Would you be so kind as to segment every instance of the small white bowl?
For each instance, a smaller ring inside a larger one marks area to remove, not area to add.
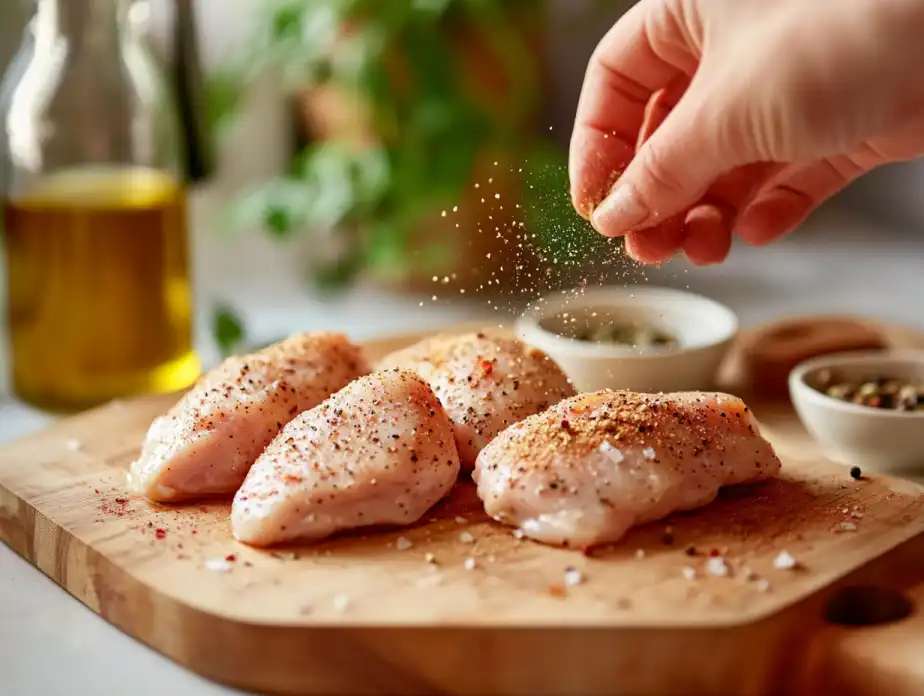
[[[515,330],[521,340],[546,352],[569,376],[578,392],[586,392],[609,388],[654,393],[712,388],[718,369],[738,331],[738,320],[730,309],[712,300],[689,292],[649,286],[635,287],[600,287],[568,291],[546,297],[517,319]],[[673,335],[679,344],[675,346],[636,347],[616,344],[585,341],[563,335],[555,330],[555,326],[564,328],[567,322],[581,322],[590,320],[641,322]]]
[[[840,379],[851,380],[880,375],[900,379],[924,380],[924,351],[866,351],[835,354],[808,360],[796,366],[789,375],[789,388],[792,402],[803,425],[832,459],[866,470],[900,473],[919,473],[924,470],[924,411],[908,412],[873,408],[845,402],[829,396],[815,388],[821,371],[830,370]]]

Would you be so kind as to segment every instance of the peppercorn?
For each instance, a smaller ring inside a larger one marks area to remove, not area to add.
[[[861,468],[857,466],[853,466],[850,470],[850,476],[855,480],[862,480],[862,473]]]

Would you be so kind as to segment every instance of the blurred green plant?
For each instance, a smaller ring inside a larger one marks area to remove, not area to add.
[[[272,67],[292,94],[330,85],[358,97],[374,137],[360,145],[335,138],[311,143],[296,156],[286,175],[263,183],[234,206],[232,229],[259,227],[281,241],[307,230],[333,230],[345,240],[342,254],[315,269],[313,280],[319,288],[330,290],[347,286],[364,270],[375,269],[400,277],[407,269],[438,264],[454,252],[439,238],[419,254],[410,254],[411,233],[419,223],[437,211],[456,205],[471,182],[479,154],[497,145],[523,163],[525,199],[522,203],[529,240],[546,257],[578,260],[605,243],[574,210],[569,200],[565,154],[555,146],[545,129],[523,128],[541,98],[539,65],[522,27],[529,22],[541,28],[548,0],[268,0],[260,11],[258,28],[237,72],[220,75],[212,84],[209,119],[217,128],[239,103],[241,87],[250,77]],[[475,32],[502,67],[508,91],[503,109],[492,108],[474,95],[455,41],[463,32]],[[612,6],[613,0],[597,0],[600,7]]]
[[[545,190],[553,180],[547,175],[549,165],[564,170],[564,155],[555,149],[546,134],[523,132],[524,118],[541,99],[536,60],[521,28],[525,22],[540,22],[547,2],[537,0],[270,0],[261,12],[261,24],[244,62],[252,72],[275,67],[293,92],[330,85],[359,96],[375,135],[374,141],[360,145],[334,140],[312,143],[296,157],[288,175],[263,183],[235,208],[235,228],[257,225],[276,238],[285,239],[304,230],[333,229],[350,236],[343,255],[317,269],[313,279],[323,288],[345,287],[364,269],[377,268],[396,275],[428,261],[437,263],[451,253],[438,239],[421,256],[408,254],[411,231],[430,214],[458,202],[465,187],[471,183],[478,154],[497,144],[526,162],[534,160],[543,168],[523,167],[528,184]],[[474,97],[450,38],[459,36],[460,27],[477,32],[503,67],[510,92],[504,110],[491,110]],[[529,225],[538,240],[558,244],[556,233],[581,226],[568,200],[547,195],[541,215],[531,215]],[[218,106],[235,103],[220,83],[213,100]],[[395,84],[395,62],[400,62],[400,85]],[[567,190],[567,180],[553,179]]]

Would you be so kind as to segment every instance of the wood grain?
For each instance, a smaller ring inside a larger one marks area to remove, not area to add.
[[[919,615],[869,634],[831,626],[823,614],[827,602],[843,585],[864,582],[901,589],[924,579],[924,489],[910,482],[880,477],[853,482],[845,468],[822,459],[785,405],[753,403],[757,418],[784,458],[784,474],[779,481],[725,492],[712,506],[634,531],[624,543],[589,557],[520,540],[484,517],[470,484],[460,483],[453,495],[415,528],[343,536],[315,547],[259,553],[231,540],[225,502],[170,508],[131,498],[125,491],[125,473],[148,423],[173,400],[160,398],[110,405],[70,419],[0,450],[0,538],[67,590],[117,627],[208,678],[239,687],[274,693],[658,693],[735,694],[826,693],[816,675],[826,672],[843,676],[838,694],[849,694],[851,683],[876,684],[851,677],[857,663],[879,669],[889,685],[924,684],[920,671],[901,669],[912,653],[878,647],[902,641]],[[706,552],[720,550],[733,570],[729,578],[705,575]],[[417,339],[417,335],[367,344],[372,358]],[[795,571],[773,569],[773,558],[785,548],[803,564]],[[584,584],[563,588],[564,569],[574,566],[586,574]],[[769,592],[746,576],[746,568],[770,582]],[[731,359],[725,385],[734,389],[735,369]],[[412,541],[410,550],[395,549],[399,536]],[[682,577],[685,565],[698,570],[694,581]],[[666,524],[673,528],[673,545],[663,539]],[[476,537],[472,545],[459,540],[462,530]],[[856,531],[838,531],[845,520],[856,524]],[[477,560],[473,571],[462,566],[468,556]],[[427,552],[436,555],[436,566],[425,562]]]

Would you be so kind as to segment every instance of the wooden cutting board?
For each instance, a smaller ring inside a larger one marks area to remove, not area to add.
[[[778,481],[725,492],[712,506],[634,531],[624,543],[588,557],[522,540],[485,517],[470,484],[463,484],[415,528],[346,536],[314,547],[260,552],[233,542],[227,522],[228,505],[219,502],[171,509],[133,498],[126,492],[125,473],[151,420],[174,400],[164,397],[111,405],[62,421],[44,431],[0,449],[0,538],[97,613],[130,635],[208,678],[242,688],[275,693],[486,693],[757,694],[812,693],[873,693],[886,678],[890,694],[919,693],[924,686],[924,618],[898,592],[924,602],[924,554],[924,489],[911,482],[877,476],[855,482],[843,467],[822,458],[786,406],[747,396],[764,430],[784,457],[784,474]],[[372,358],[420,338],[415,335],[366,344]],[[837,622],[873,622],[910,613],[911,617],[859,633]],[[723,578],[706,573],[709,553],[722,553],[731,572]],[[797,569],[775,569],[773,561],[784,549],[799,561]],[[895,344],[924,346],[924,338],[894,330]],[[727,364],[725,388],[736,390],[735,353]],[[580,571],[583,583],[565,586],[568,568]]]

